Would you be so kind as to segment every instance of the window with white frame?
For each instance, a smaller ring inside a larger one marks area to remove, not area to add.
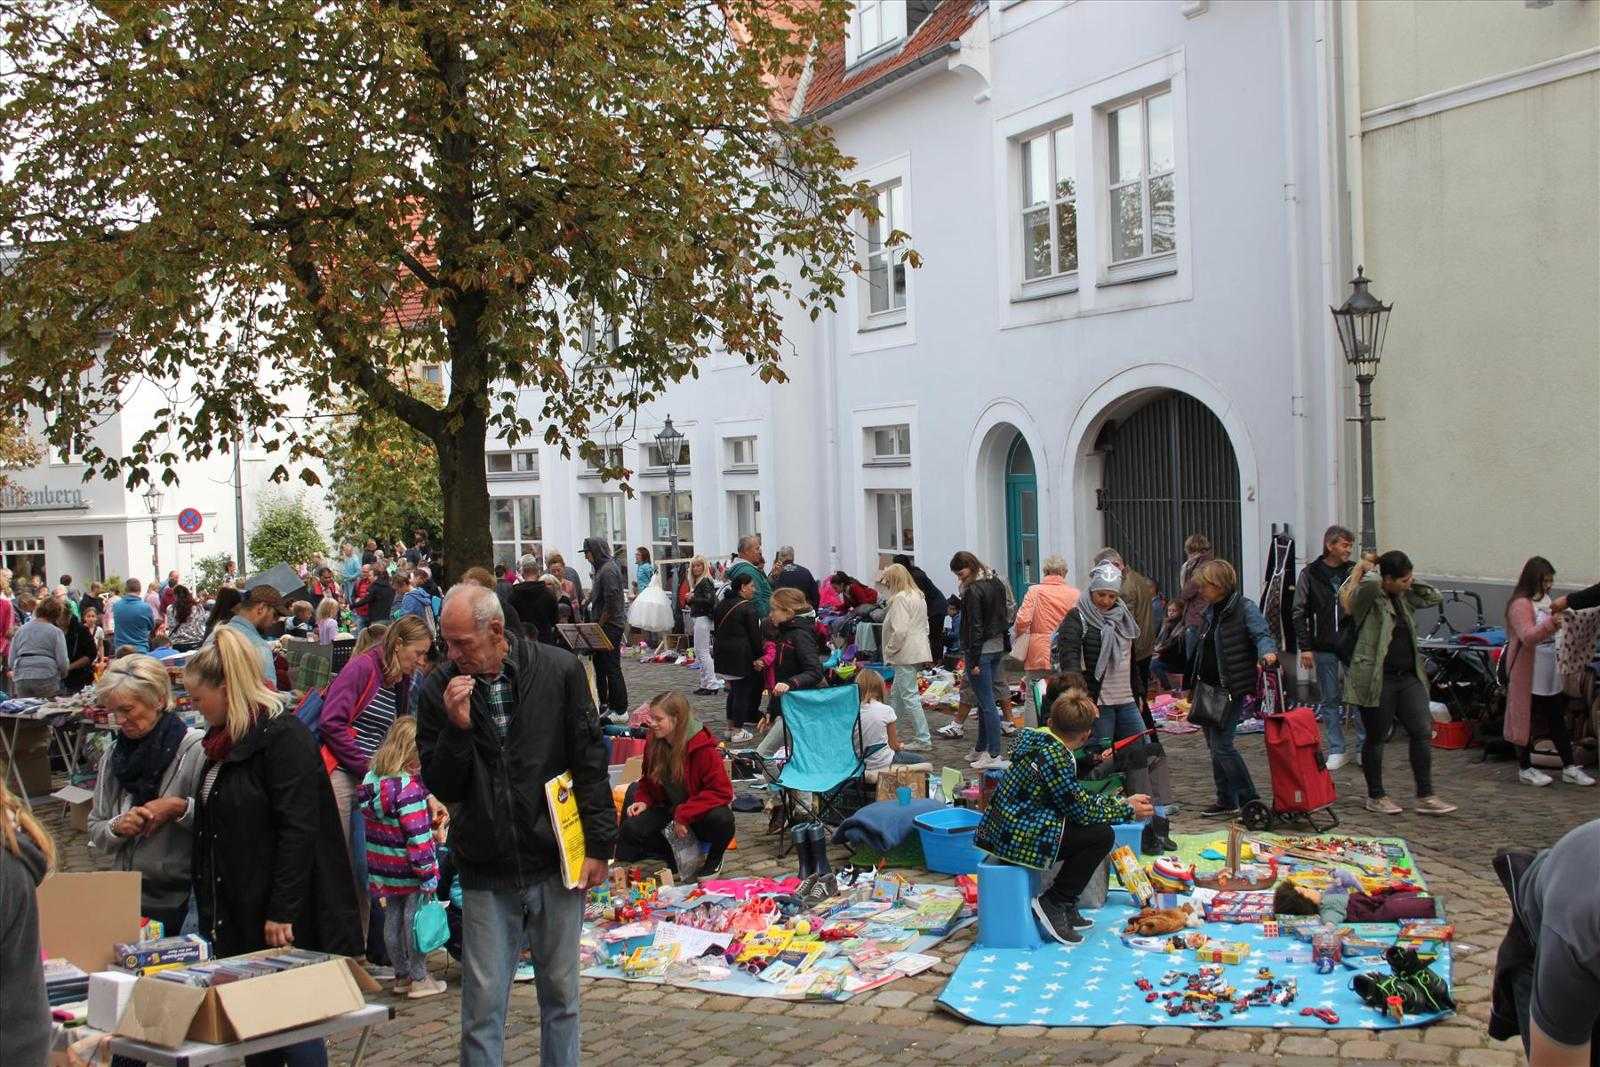
[[[614,555],[623,556],[626,552],[626,529],[624,496],[619,493],[586,494],[585,499],[588,536],[601,538],[610,543]]]
[[[915,544],[912,505],[912,493],[908,490],[884,490],[868,492],[870,515],[874,524],[877,561],[879,568],[889,565],[894,554],[903,554],[914,557]]]
[[[1028,281],[1076,271],[1078,267],[1074,129],[1070,122],[1024,139],[1020,145],[1020,166],[1023,188],[1021,218],[1024,280]]]
[[[866,465],[907,465],[911,458],[910,435],[909,423],[868,427],[864,430]]]
[[[494,561],[497,569],[515,565],[520,556],[530,554],[543,558],[540,498],[534,496],[490,498],[490,522]]]
[[[750,472],[758,470],[757,449],[757,436],[738,436],[724,439],[727,471]]]
[[[1175,252],[1175,141],[1171,92],[1164,88],[1109,110],[1106,115],[1108,152],[1110,260],[1115,263]]]
[[[854,0],[846,35],[846,62],[849,66],[906,36],[906,0]]]
[[[59,447],[50,447],[48,454],[50,463],[58,465],[69,465],[82,463],[82,450],[85,442],[80,433],[73,431],[65,444]],[[47,408],[44,414],[46,437],[57,422],[53,408]]]
[[[674,457],[674,450],[653,442],[648,444],[646,452],[646,467],[665,469],[670,458],[673,465],[680,469],[690,468],[691,462],[691,451],[689,441],[685,439],[677,444]]]
[[[583,351],[587,354],[614,351],[620,344],[620,335],[617,323],[607,320],[598,324],[590,323],[584,327],[583,338]]]
[[[646,493],[647,514],[649,519],[653,557],[659,560],[672,558],[673,514],[671,494],[665,493]],[[693,556],[694,552],[694,539],[692,493],[681,490],[676,493],[678,558]]]
[[[485,453],[486,473],[491,478],[539,478],[539,459],[537,450],[527,449],[505,451],[494,451]]]
[[[735,540],[745,536],[761,534],[760,523],[760,506],[759,491],[730,491],[727,495],[730,515],[733,522]]]
[[[896,230],[904,230],[904,181],[897,179],[874,189],[878,216],[867,223],[866,257],[867,263],[866,292],[867,325],[875,325],[874,318],[890,321],[903,319],[906,307],[906,266],[901,248],[888,246],[890,235]]]
[[[423,381],[431,385],[442,389],[444,380],[443,365],[438,363],[429,363],[420,365],[420,375]]]
[[[618,468],[623,467],[623,450],[621,446],[606,446],[601,448],[599,454],[585,459],[583,473],[588,476],[597,475],[603,467]]]

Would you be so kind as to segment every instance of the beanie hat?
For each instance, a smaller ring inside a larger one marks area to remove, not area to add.
[[[1112,564],[1103,563],[1091,572],[1089,587],[1090,592],[1105,590],[1120,594],[1122,587],[1122,572]]]

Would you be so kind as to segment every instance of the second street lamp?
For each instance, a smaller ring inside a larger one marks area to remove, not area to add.
[[[1362,510],[1361,542],[1363,551],[1376,551],[1375,508],[1373,471],[1372,422],[1383,420],[1372,415],[1371,387],[1378,371],[1392,307],[1383,303],[1368,290],[1371,280],[1364,275],[1364,269],[1358,265],[1357,275],[1351,282],[1353,293],[1338,309],[1330,307],[1346,361],[1354,368],[1358,389],[1358,416],[1346,420],[1360,423]]]
[[[662,428],[655,437],[658,454],[665,459],[668,481],[668,493],[670,548],[669,559],[676,561],[679,553],[679,513],[676,489],[676,464],[684,435],[674,427],[670,415],[667,415]],[[674,611],[674,618],[678,620],[676,562],[667,567],[668,582],[664,582]]]
[[[160,577],[157,523],[163,499],[163,494],[152,481],[142,497],[151,523],[152,576],[154,582],[159,585]]]

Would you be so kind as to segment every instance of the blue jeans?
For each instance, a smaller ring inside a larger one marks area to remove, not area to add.
[[[1343,669],[1336,653],[1325,651],[1314,652],[1319,701],[1316,711],[1317,717],[1323,724],[1330,754],[1343,754],[1346,750],[1346,742],[1343,728],[1346,709],[1342,699]],[[1354,719],[1353,747],[1359,752],[1364,746],[1366,733],[1363,721],[1359,714]]]
[[[579,984],[579,950],[585,893],[564,888],[558,874],[520,891],[463,890],[463,973],[460,1060],[461,1067],[495,1067],[504,1062],[505,1024],[512,978],[525,937],[535,968],[535,985],[540,1017],[540,1062],[543,1067],[577,1067],[580,1061]]]
[[[1234,744],[1235,733],[1241,718],[1243,697],[1231,698],[1221,728],[1201,727],[1210,750],[1212,767],[1218,802],[1224,808],[1237,808],[1247,802],[1259,798],[1248,768]]]
[[[1146,728],[1137,706],[1134,702],[1121,705],[1113,706],[1101,705],[1094,726],[1094,737],[1106,744],[1142,733]]]
[[[1002,738],[999,712],[994,693],[994,688],[1002,654],[998,652],[977,656],[975,666],[981,669],[975,672],[972,666],[968,667],[967,678],[976,698],[979,718],[978,729],[977,751],[994,756],[1000,755]]]

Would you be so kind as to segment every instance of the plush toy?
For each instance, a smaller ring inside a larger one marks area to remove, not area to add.
[[[1154,861],[1151,866],[1151,874],[1169,881],[1193,882],[1195,878],[1195,868],[1193,864],[1182,864],[1175,857],[1163,856]]]
[[[1200,926],[1201,918],[1187,905],[1182,907],[1163,909],[1145,908],[1128,920],[1123,932],[1144,936],[1150,936],[1174,933],[1188,926]]]

